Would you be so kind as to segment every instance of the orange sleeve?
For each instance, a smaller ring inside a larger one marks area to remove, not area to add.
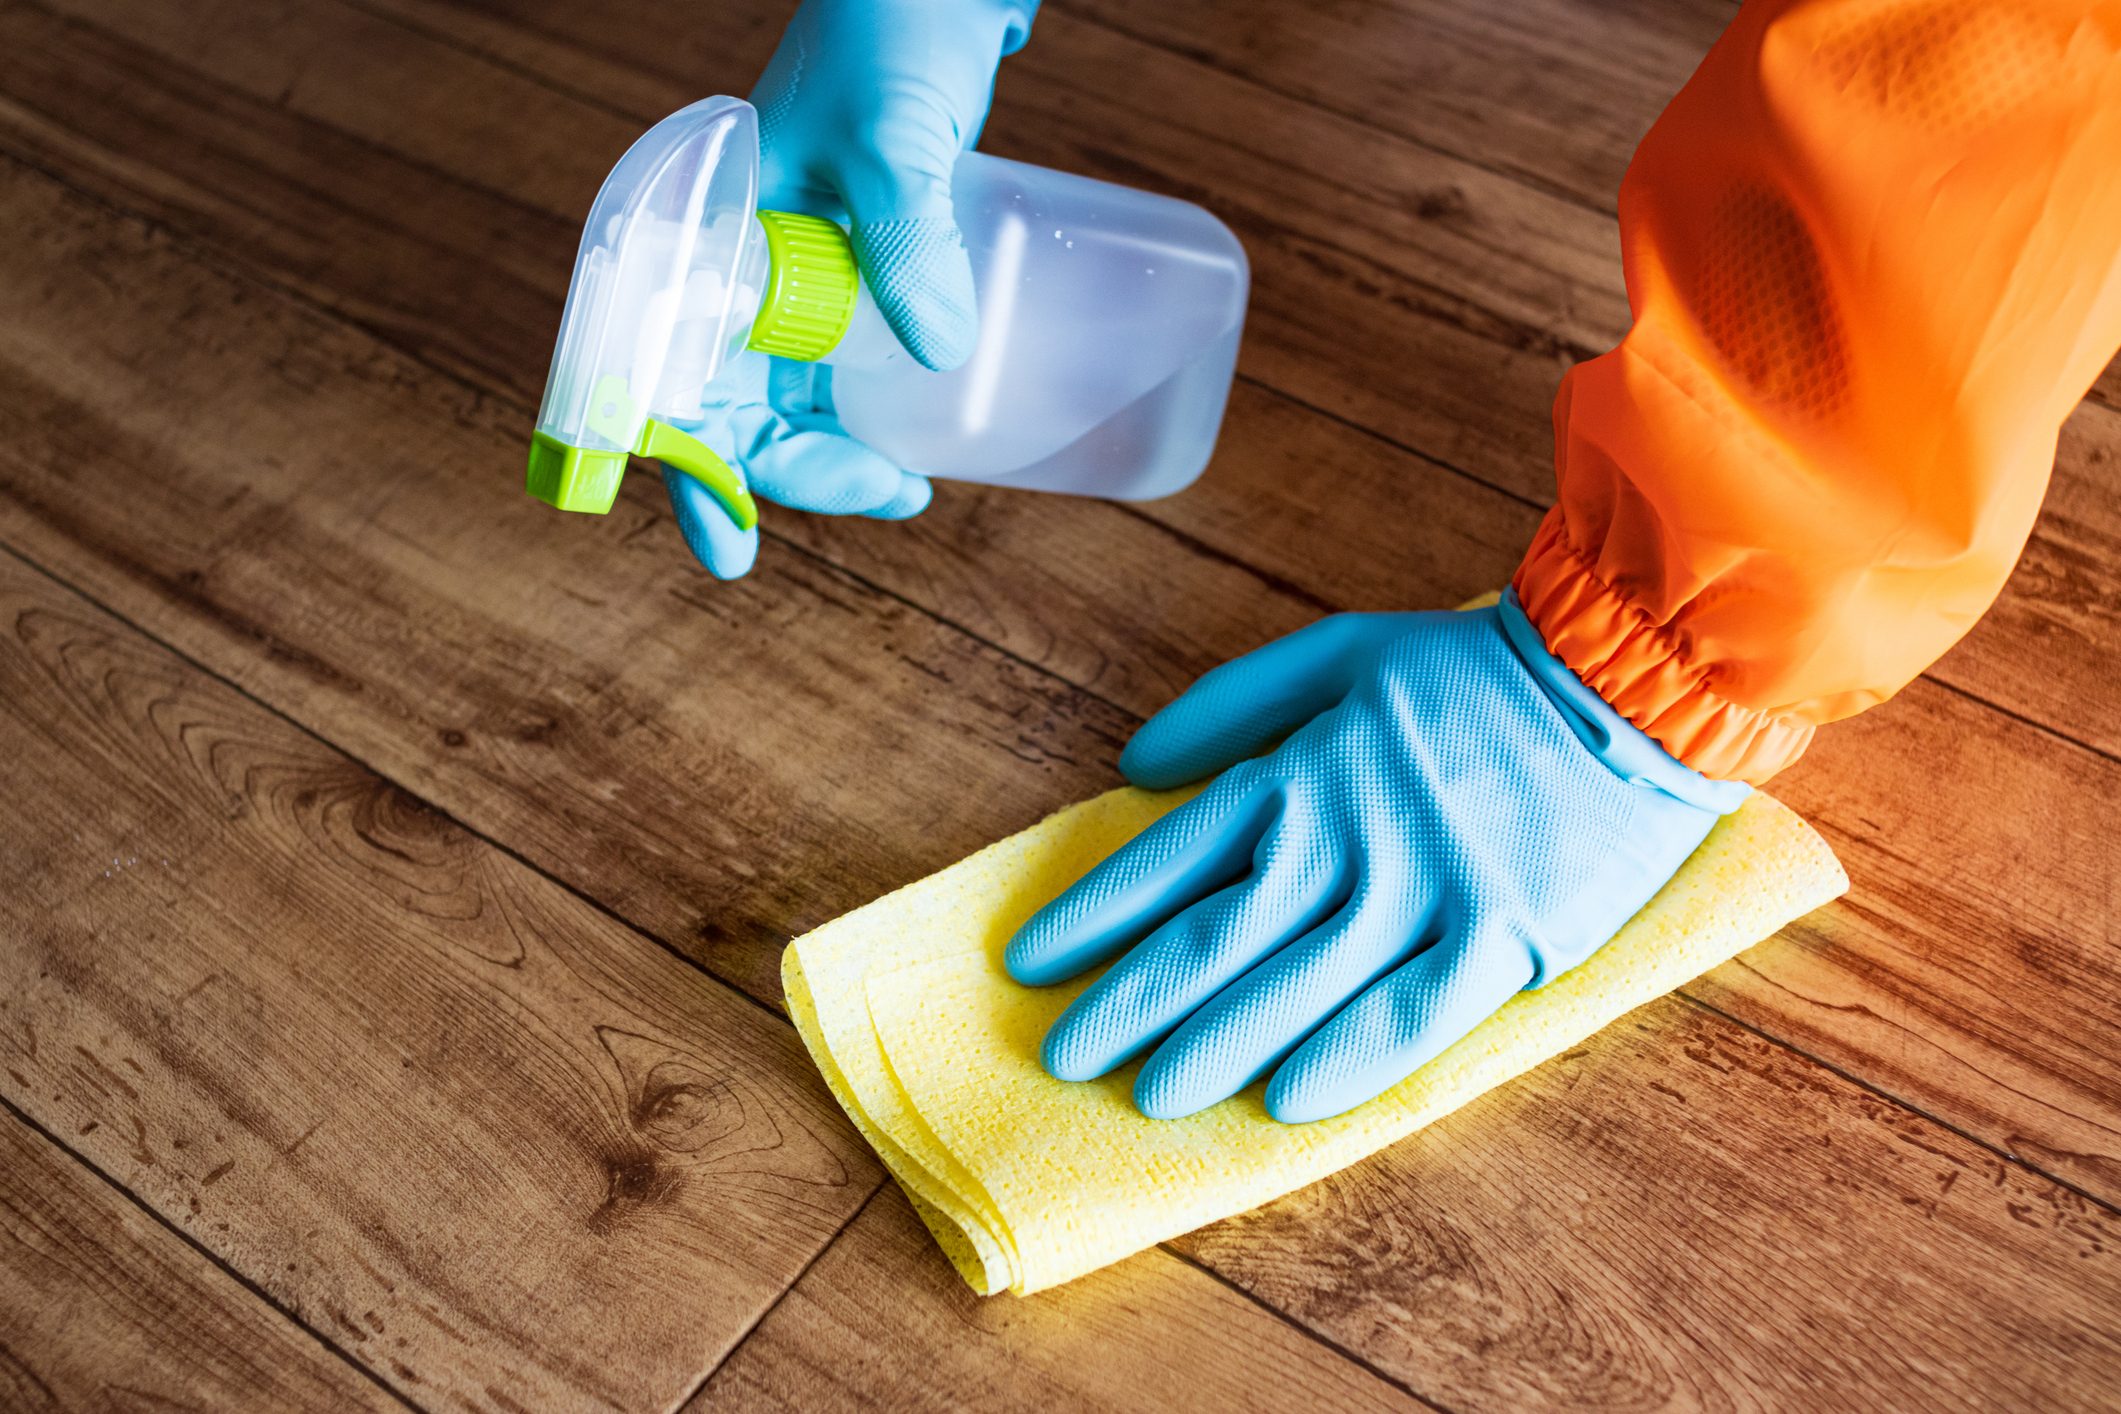
[[[1617,349],[1568,372],[1555,407],[1559,496],[1514,579],[1519,598],[1555,653],[1615,707],[1698,771],[1760,783],[1801,755],[1816,727],[1887,699],[1959,639],[1994,600],[2023,546],[2043,495],[2061,424],[2121,343],[2121,0],[1750,0],[1640,146],[1623,183],[1619,212],[1634,327]]]

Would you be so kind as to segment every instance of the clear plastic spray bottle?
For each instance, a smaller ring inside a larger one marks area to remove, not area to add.
[[[720,457],[685,430],[726,361],[744,349],[831,365],[831,399],[846,431],[908,469],[933,476],[1132,500],[1168,495],[1192,482],[1210,459],[1233,374],[1248,289],[1248,263],[1234,235],[1209,212],[1184,201],[977,153],[965,153],[953,173],[953,206],[971,258],[980,319],[977,348],[961,369],[937,374],[905,352],[862,287],[844,229],[818,217],[757,209],[757,115],[744,100],[716,96],[672,114],[636,141],[607,178],[589,214],[530,455],[528,490],[562,510],[609,511],[630,452],[661,459],[702,481],[741,527],[757,519],[750,497]]]

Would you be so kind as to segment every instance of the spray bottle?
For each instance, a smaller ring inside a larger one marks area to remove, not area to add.
[[[607,513],[631,453],[659,459],[700,480],[740,529],[756,524],[757,510],[740,477],[686,428],[728,360],[745,350],[829,364],[831,401],[847,432],[908,469],[945,478],[1126,499],[1162,497],[1191,483],[1210,459],[1232,379],[1248,289],[1248,263],[1234,235],[1205,209],[1172,198],[968,151],[953,172],[953,203],[972,264],[981,328],[972,357],[948,374],[925,369],[902,348],[863,287],[846,232],[828,219],[756,208],[759,164],[756,112],[743,100],[715,96],[674,113],[639,138],[606,179],[588,216],[529,458],[528,490],[559,509]]]

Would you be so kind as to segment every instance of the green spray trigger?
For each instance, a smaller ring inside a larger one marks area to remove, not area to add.
[[[639,426],[638,436],[631,439],[631,453],[662,461],[701,482],[739,530],[751,530],[758,522],[757,505],[742,480],[716,452],[682,429],[653,418],[642,419],[624,378],[608,374],[594,388],[584,422],[589,431],[618,445],[627,445],[632,428]],[[573,446],[542,430],[534,434],[528,462],[527,489],[532,495],[560,509],[599,514],[609,513],[625,469],[626,452]]]

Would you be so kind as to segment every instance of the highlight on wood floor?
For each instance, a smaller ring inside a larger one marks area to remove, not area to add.
[[[984,149],[1199,201],[1244,240],[1255,281],[1236,387],[1214,464],[1181,496],[1132,505],[947,485],[915,521],[774,515],[754,574],[718,584],[688,559],[654,478],[632,476],[608,518],[562,517],[521,495],[522,462],[584,213],[605,172],[643,127],[702,94],[747,90],[789,9],[763,0],[289,0],[20,0],[0,19],[0,1019],[0,1404],[10,1408],[1156,1407],[2102,1406],[2121,1385],[2121,836],[2121,374],[2111,367],[2067,426],[2044,513],[2000,603],[1961,645],[1888,706],[1830,731],[1773,789],[1827,837],[1853,880],[1844,898],[1419,1135],[1320,1184],[1034,1298],[969,1293],[822,1082],[785,1016],[778,965],[785,941],[1109,786],[1130,731],[1201,671],[1334,609],[1449,606],[1504,582],[1553,494],[1551,401],[1561,373],[1626,330],[1613,197],[1632,146],[1736,9],[1726,0],[1276,6],[1267,0],[1050,0],[1001,77]]]

